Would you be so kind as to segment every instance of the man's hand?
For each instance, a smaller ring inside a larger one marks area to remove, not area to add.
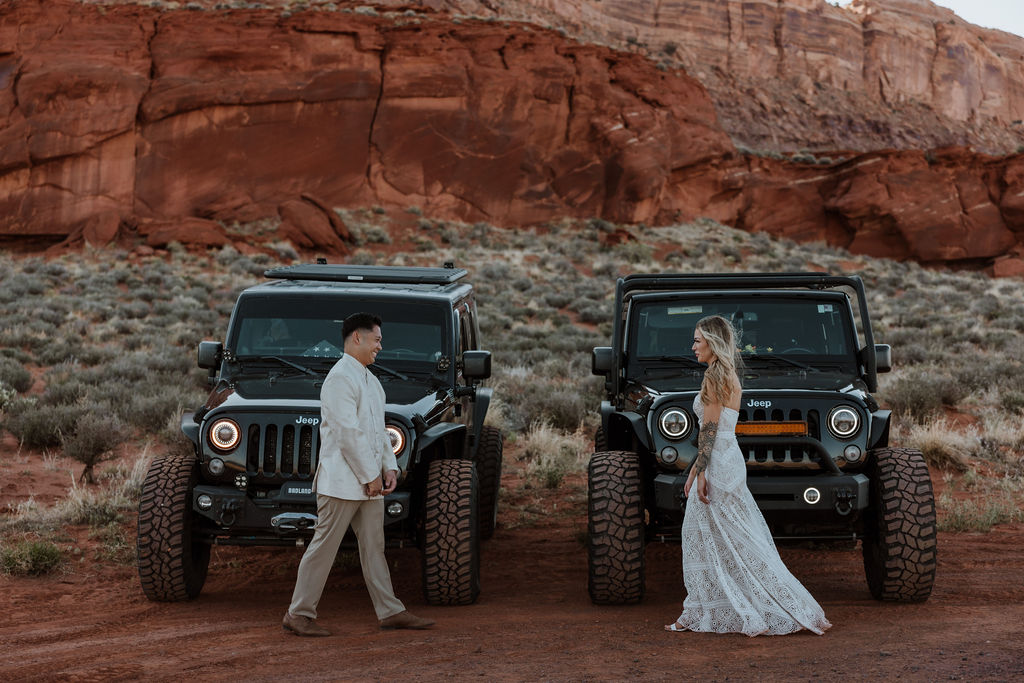
[[[389,470],[384,473],[384,486],[382,492],[384,496],[394,491],[397,486],[397,471],[393,470]]]
[[[364,489],[367,496],[371,498],[382,495],[382,490],[383,486],[382,477],[379,476],[372,481],[364,485]]]

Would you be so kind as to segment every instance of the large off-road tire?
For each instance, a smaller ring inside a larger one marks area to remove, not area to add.
[[[870,499],[865,521],[865,535],[863,541],[863,558],[867,581],[873,597],[878,600],[910,602],[921,602],[928,598],[932,590],[936,569],[936,511],[932,485],[926,463],[920,451],[913,449],[882,448],[873,451],[870,455],[873,464],[868,473],[870,477]]]
[[[603,427],[599,427],[595,430],[594,439],[594,452],[600,452],[607,451],[607,441]]]
[[[503,435],[499,429],[484,425],[474,459],[479,483],[479,506],[478,513],[480,539],[488,539],[493,535],[496,525],[500,487],[503,447]]]
[[[461,459],[436,460],[429,465],[424,500],[424,515],[422,565],[425,600],[432,605],[469,605],[476,600],[480,592],[479,571],[478,481],[473,461]]]
[[[589,461],[588,519],[588,586],[590,597],[595,604],[621,604],[639,602],[644,595],[644,546],[645,536],[641,478],[638,457],[634,452],[609,451],[593,453]]]
[[[149,599],[157,601],[180,601],[194,598],[199,595],[205,582],[210,558],[210,545],[199,540],[194,532],[195,518],[191,508],[191,494],[198,477],[198,466],[193,455],[171,455],[153,460],[142,487],[139,506],[137,544],[137,566],[143,591]]]

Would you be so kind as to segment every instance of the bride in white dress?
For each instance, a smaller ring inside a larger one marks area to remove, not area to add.
[[[764,519],[746,485],[746,464],[735,437],[741,389],[736,371],[734,334],[730,323],[718,315],[703,318],[696,326],[693,348],[698,361],[709,364],[700,391],[693,404],[700,423],[697,456],[683,490],[688,499],[682,530],[682,560],[686,595],[681,616],[665,630],[732,633],[781,635],[805,629],[821,634],[831,626],[817,602],[783,564]]]

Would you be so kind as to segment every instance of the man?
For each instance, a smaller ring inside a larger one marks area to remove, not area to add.
[[[321,391],[320,456],[313,484],[317,496],[318,516],[313,539],[301,559],[291,605],[282,622],[283,629],[301,636],[328,636],[331,632],[316,624],[316,608],[343,537],[350,525],[357,537],[362,571],[381,628],[429,628],[434,622],[409,613],[394,593],[384,552],[384,496],[396,489],[398,468],[385,427],[384,415],[385,395],[378,379],[367,370],[382,347],[381,318],[368,313],[355,313],[343,321],[344,354],[327,375]]]

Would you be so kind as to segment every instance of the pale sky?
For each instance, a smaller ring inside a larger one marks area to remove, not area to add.
[[[937,5],[951,9],[961,18],[968,22],[987,28],[994,28],[1013,33],[1019,36],[1024,36],[1024,0],[931,0]],[[844,0],[843,5],[849,4]]]

